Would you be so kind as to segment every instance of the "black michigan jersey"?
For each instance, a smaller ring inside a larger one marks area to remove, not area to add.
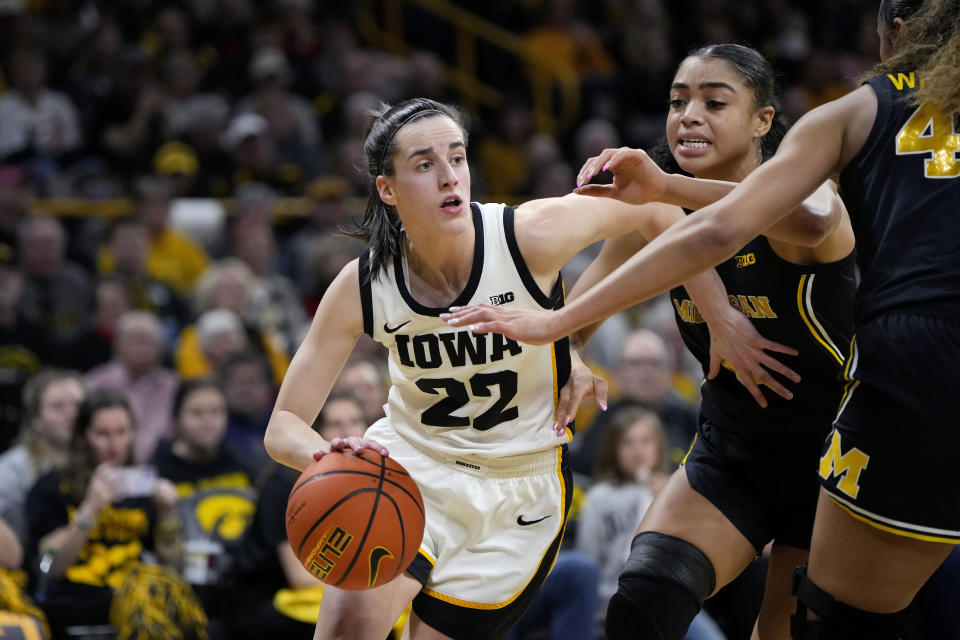
[[[769,407],[761,408],[736,378],[735,372],[726,368],[713,380],[706,380],[701,389],[703,418],[749,441],[788,451],[798,444],[819,447],[830,427],[840,400],[842,389],[839,379],[846,358],[853,329],[852,307],[855,283],[853,254],[837,262],[814,265],[798,265],[778,257],[764,236],[759,236],[716,268],[727,290],[731,304],[745,314],[765,338],[796,348],[801,355],[795,357],[773,354],[802,376],[799,384],[780,378],[794,394],[793,400],[787,400],[765,389]],[[710,338],[707,326],[686,290],[679,286],[670,293],[682,339],[707,372],[709,365]]]
[[[840,175],[841,194],[850,213],[857,240],[857,250],[862,276],[855,305],[857,324],[861,325],[872,316],[894,309],[914,308],[943,302],[960,303],[960,126],[957,115],[950,116],[929,105],[912,103],[911,98],[919,80],[913,72],[879,76],[867,81],[877,95],[878,110],[873,127],[865,144]]]

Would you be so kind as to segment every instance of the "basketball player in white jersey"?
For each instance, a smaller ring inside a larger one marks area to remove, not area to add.
[[[371,448],[404,464],[422,490],[426,512],[426,528],[418,556],[403,575],[374,590],[354,592],[325,587],[315,638],[325,639],[382,640],[405,607],[413,601],[413,611],[405,636],[417,640],[490,640],[504,636],[536,594],[553,563],[561,541],[572,490],[565,449],[573,434],[567,418],[595,382],[587,372],[569,407],[557,412],[560,390],[570,377],[571,361],[567,339],[543,346],[524,345],[497,335],[477,336],[464,329],[452,329],[438,316],[452,306],[479,302],[528,309],[555,309],[563,304],[563,286],[558,269],[578,251],[596,241],[637,228],[635,208],[612,199],[593,199],[577,195],[528,202],[515,210],[504,205],[471,203],[466,134],[456,110],[430,100],[416,99],[380,109],[366,137],[363,149],[373,193],[357,235],[368,243],[370,252],[346,266],[327,290],[306,338],[293,359],[266,432],[265,445],[272,458],[299,470],[334,450]],[[390,390],[384,418],[370,427],[363,438],[327,442],[309,428],[362,331],[389,348]],[[763,340],[731,305],[712,270],[686,283],[720,345],[732,345],[720,355],[741,370],[767,376],[760,363],[764,348],[790,352],[788,348]]]

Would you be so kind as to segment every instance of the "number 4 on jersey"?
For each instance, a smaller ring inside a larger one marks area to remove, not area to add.
[[[932,154],[925,161],[925,177],[930,178],[955,178],[960,176],[960,159],[957,154],[960,150],[960,134],[957,130],[957,119],[950,117],[934,106],[927,104],[921,104],[902,128],[896,138],[897,155],[924,154]]]

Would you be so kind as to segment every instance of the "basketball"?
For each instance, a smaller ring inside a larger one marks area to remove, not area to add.
[[[407,471],[398,462],[367,448],[359,455],[352,452],[332,452],[305,469],[290,492],[286,510],[286,528],[289,544],[305,568],[326,584],[346,590],[365,590],[384,584],[398,576],[411,564],[421,543],[424,527],[424,506],[418,487]]]

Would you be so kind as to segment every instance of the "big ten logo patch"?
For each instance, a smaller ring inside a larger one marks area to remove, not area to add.
[[[742,268],[750,266],[756,264],[756,257],[753,252],[742,255],[735,256],[735,261],[737,268]]]
[[[514,292],[510,291],[504,293],[493,295],[489,297],[490,303],[493,305],[501,305],[509,303],[515,300]]]
[[[826,453],[820,460],[819,473],[824,480],[834,476],[838,478],[836,485],[838,489],[852,498],[856,498],[860,490],[859,481],[862,472],[869,464],[870,456],[855,447],[842,454],[841,439],[839,432],[835,429],[832,434],[829,447]]]
[[[309,554],[307,565],[311,573],[321,580],[325,580],[330,573],[353,539],[353,536],[337,525],[329,534],[322,537]]]

